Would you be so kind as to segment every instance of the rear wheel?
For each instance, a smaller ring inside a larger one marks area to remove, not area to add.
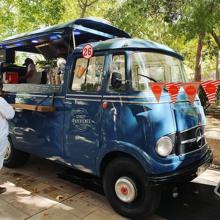
[[[21,151],[14,148],[11,140],[9,139],[4,160],[4,166],[8,167],[9,168],[15,168],[21,166],[25,164],[29,158],[30,155],[27,153]]]
[[[155,211],[159,204],[160,198],[161,193],[159,189],[153,188],[147,183],[147,174],[139,164],[134,160],[130,158],[125,157],[121,157],[111,162],[107,167],[104,172],[103,179],[103,185],[106,196],[112,206],[117,212],[126,217],[134,219],[140,219],[149,215]]]

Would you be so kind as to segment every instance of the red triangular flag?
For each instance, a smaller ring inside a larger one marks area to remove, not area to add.
[[[165,84],[166,83],[158,82],[160,83],[149,82],[149,86],[150,86],[153,93],[158,102],[160,101],[161,93],[162,95],[163,88]]]
[[[200,82],[191,82],[189,83],[182,83],[182,85],[187,96],[189,101],[190,101],[191,105],[194,101],[195,97],[197,94],[199,86],[200,86]]]
[[[211,104],[216,102],[216,95],[218,86],[220,83],[220,81],[219,80],[213,81],[209,80],[209,81],[202,82],[201,84],[207,96],[209,103]]]
[[[182,84],[183,83],[178,82],[176,83],[166,83],[166,85],[165,85],[167,89],[171,99],[172,103],[175,103],[176,101],[177,96],[179,92],[180,88]]]

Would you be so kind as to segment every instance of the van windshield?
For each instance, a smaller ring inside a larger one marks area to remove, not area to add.
[[[171,56],[163,54],[152,52],[133,52],[131,55],[131,60],[132,82],[132,86],[134,90],[139,91],[144,91],[142,90],[148,89],[148,82],[185,82],[185,74],[183,65],[181,60]]]

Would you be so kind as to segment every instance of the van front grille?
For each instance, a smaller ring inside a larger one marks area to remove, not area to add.
[[[177,155],[181,154],[185,154],[193,151],[198,150],[202,148],[206,145],[206,140],[204,134],[205,127],[203,126],[197,126],[186,130],[177,134],[177,146],[176,153]]]

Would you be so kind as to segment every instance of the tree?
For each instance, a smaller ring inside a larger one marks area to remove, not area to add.
[[[204,41],[206,36],[212,34],[210,33],[216,34],[213,30],[214,28],[219,27],[220,23],[220,9],[219,0],[215,1],[209,0],[190,0],[188,1],[184,1],[180,4],[178,9],[179,13],[178,18],[173,24],[174,29],[176,33],[179,33],[179,35],[185,35],[188,41],[196,37],[198,41],[197,44],[196,56],[195,69],[195,74],[194,78],[197,82],[201,80],[201,75],[202,53],[202,49],[204,45]],[[175,14],[175,10],[173,13]]]
[[[82,3],[84,2],[86,3],[85,0],[63,0],[65,14],[64,12],[60,21],[65,22],[71,20],[77,19],[80,17],[88,17],[92,16],[97,17],[106,18],[106,15],[109,10],[111,10],[111,8],[115,6],[115,1],[118,1],[116,0],[107,0],[109,1],[103,0],[95,0],[97,1],[92,4],[91,5],[92,2],[93,1],[89,0],[83,7]],[[79,2],[81,2],[81,7],[80,8]],[[88,4],[89,4],[90,4],[89,7]],[[86,8],[85,5],[87,5]]]
[[[97,3],[99,0],[77,0],[77,4],[78,2],[79,7],[81,10],[80,16],[81,18],[85,17],[86,11],[87,9]]]
[[[1,37],[23,32],[29,31],[41,27],[50,25],[57,24],[60,19],[64,9],[62,2],[59,0],[52,0],[54,1],[46,0],[13,0],[15,1],[9,0],[2,0],[0,4],[0,27],[5,31],[1,31],[0,35]]]

